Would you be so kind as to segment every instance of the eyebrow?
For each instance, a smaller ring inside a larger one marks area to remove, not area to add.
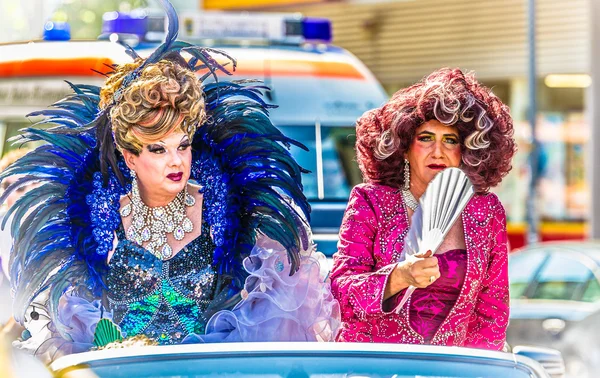
[[[166,146],[166,142],[162,140],[160,140],[154,143],[148,144],[148,147],[155,145],[161,145]],[[180,141],[181,144],[186,138],[189,142],[189,137],[188,135],[184,135]]]
[[[152,143],[150,143],[149,142],[148,147],[157,145],[161,145],[165,146],[167,144],[163,141],[162,140]]]
[[[427,135],[431,135],[435,136],[435,133],[428,131],[423,131],[418,134],[419,135],[425,134]],[[447,134],[443,134],[443,136],[453,136],[458,138],[458,135],[455,133],[449,133]]]

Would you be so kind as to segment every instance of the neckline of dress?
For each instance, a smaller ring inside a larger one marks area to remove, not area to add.
[[[459,252],[462,253],[466,253],[467,250],[463,248],[455,248],[446,251],[442,253],[436,253],[434,256],[438,257],[443,256],[447,254],[458,254]]]
[[[204,201],[202,201],[202,207],[201,226],[201,233],[185,245],[174,254],[170,257],[166,259],[162,259],[152,253],[144,247],[132,241],[127,239],[126,234],[122,220],[120,220],[119,225],[117,229],[117,245],[115,249],[115,255],[120,248],[122,243],[127,243],[133,247],[140,249],[146,254],[151,255],[155,259],[161,262],[167,262],[173,260],[184,251],[187,250],[190,245],[200,239],[200,238],[205,236],[205,231],[209,230],[209,226],[204,229],[205,224],[207,226],[205,215],[205,210],[206,210]],[[113,260],[115,256],[113,255],[108,263]],[[122,238],[119,238],[119,234],[121,234]]]
[[[178,256],[184,251],[187,250],[190,245],[195,242],[199,239],[204,236],[203,232],[189,242],[180,249],[172,256],[166,259],[162,259],[157,256],[144,247],[130,240],[125,237],[125,233],[123,229],[122,222],[119,227],[119,230],[123,237],[121,240],[119,237],[117,246],[115,250],[115,255],[123,244],[130,246],[134,248],[142,250],[145,255],[149,255],[155,259],[163,263],[174,260]],[[113,255],[111,262],[115,256]]]

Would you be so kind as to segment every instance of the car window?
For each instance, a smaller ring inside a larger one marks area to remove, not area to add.
[[[572,300],[579,300],[580,293],[587,283],[592,273],[586,266],[575,258],[571,257],[564,253],[551,253],[549,259],[544,265],[537,278],[537,284],[531,296],[532,299]]]
[[[321,150],[320,163],[317,156],[316,133],[316,128],[307,126],[297,127],[278,127],[285,135],[304,144],[310,150],[306,151],[296,147],[291,148],[292,154],[299,164],[311,172],[303,174],[302,181],[304,188],[304,193],[309,200],[348,200],[351,188],[362,181],[359,169],[356,163],[354,147],[355,141],[355,131],[353,127],[321,127]],[[321,180],[322,192],[319,192],[319,180]],[[322,177],[318,177],[319,173],[322,173]]]
[[[534,278],[540,267],[547,257],[547,252],[542,250],[532,250],[509,255],[509,268],[510,290],[511,298],[521,298],[525,297],[525,291],[530,283]]]
[[[582,296],[581,300],[585,302],[595,302],[600,301],[600,284],[597,278],[593,275],[589,278],[587,286]]]

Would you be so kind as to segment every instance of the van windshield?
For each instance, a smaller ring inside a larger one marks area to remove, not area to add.
[[[287,136],[304,144],[310,151],[306,151],[293,146],[291,151],[293,156],[301,166],[311,172],[303,175],[302,182],[304,186],[304,193],[310,201],[347,201],[352,187],[362,181],[361,174],[358,168],[354,149],[356,138],[354,127],[331,127],[323,126],[319,127],[321,136],[321,162],[319,162],[319,151],[316,140],[318,126],[311,127],[307,126],[283,126],[278,128]]]

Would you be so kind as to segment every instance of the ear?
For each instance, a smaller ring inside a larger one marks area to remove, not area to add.
[[[135,154],[127,150],[123,150],[122,152],[124,159],[125,162],[127,166],[130,170],[135,170],[137,157]]]

